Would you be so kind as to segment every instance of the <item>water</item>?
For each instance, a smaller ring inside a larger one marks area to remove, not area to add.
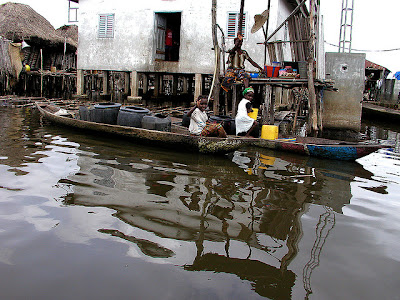
[[[38,114],[27,109],[0,109],[0,154],[0,288],[3,299],[260,299],[399,299],[400,225],[400,161],[398,152],[380,151],[354,162],[341,162],[316,159],[261,149],[246,149],[227,156],[211,156],[174,152],[87,134],[54,126],[40,120]],[[390,139],[398,145],[398,131],[373,124],[363,124],[363,132],[378,138]]]

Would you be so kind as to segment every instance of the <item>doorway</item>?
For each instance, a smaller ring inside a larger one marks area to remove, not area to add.
[[[181,12],[174,12],[172,13],[155,13],[156,21],[156,31],[155,29],[156,46],[155,61],[179,61],[180,38],[181,28]]]

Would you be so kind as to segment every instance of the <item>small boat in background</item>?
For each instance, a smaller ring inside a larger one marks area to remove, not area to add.
[[[366,102],[362,102],[362,109],[363,117],[368,117],[382,119],[388,121],[386,120],[391,120],[396,121],[400,120],[400,110],[382,106],[375,104]]]
[[[353,161],[387,146],[365,142],[356,143],[325,139],[308,137],[282,138],[271,140],[259,138],[248,138],[233,136],[228,136],[228,138],[206,137],[196,136],[190,135],[188,129],[180,124],[171,124],[171,132],[109,124],[80,120],[78,115],[56,106],[50,103],[40,102],[36,102],[36,106],[43,117],[54,123],[67,126],[90,131],[99,134],[105,134],[123,137],[144,144],[169,148],[181,151],[189,151],[212,154],[222,154],[232,152],[240,148],[251,146],[272,149],[272,150],[289,152],[316,157],[349,161]]]

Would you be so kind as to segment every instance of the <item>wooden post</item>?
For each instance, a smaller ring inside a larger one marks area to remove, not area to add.
[[[213,111],[215,115],[217,115],[219,111],[219,105],[220,83],[220,55],[221,51],[218,42],[217,37],[217,33],[216,14],[217,0],[212,0],[212,33],[214,50],[215,58],[215,67],[214,71],[212,89],[211,93],[214,100],[213,103]]]
[[[224,93],[225,103],[225,109],[224,114],[227,115],[228,115],[229,110],[228,105],[228,98],[229,100],[228,95],[228,93]]]
[[[271,85],[266,84],[264,87],[264,100],[262,114],[262,125],[267,125],[271,124],[271,120],[270,122],[271,116],[272,96],[272,89]]]
[[[243,20],[244,8],[244,0],[241,0],[240,10],[238,26],[238,30],[237,32],[241,34],[243,34],[242,31]]]
[[[143,90],[143,96],[144,94],[145,96],[148,91],[148,78],[147,74],[143,73],[142,74]]]
[[[184,76],[183,79],[183,89],[182,93],[185,94],[187,94],[189,91],[189,80],[187,76]]]
[[[234,84],[232,87],[232,116],[235,117],[236,115],[237,109],[236,111],[237,101],[237,85]]]
[[[127,95],[128,95],[128,94],[130,87],[130,74],[128,72],[124,72],[124,94]]]
[[[41,93],[41,97],[43,97],[43,52],[41,48],[40,50],[40,55],[41,67],[40,71],[41,77],[41,87],[40,89]]]
[[[105,96],[106,95],[109,93],[108,84],[108,78],[109,72],[107,71],[103,71],[103,82],[102,86],[103,86],[102,92]]]
[[[203,86],[202,74],[197,73],[196,75],[195,73],[195,92],[193,101],[195,102],[197,99],[202,93],[202,84]]]
[[[275,108],[275,99],[274,95],[276,94],[276,87],[274,87],[270,86],[270,98],[269,115],[269,124],[272,125],[274,124]]]
[[[317,100],[318,118],[318,127],[321,132],[323,129],[322,114],[323,116],[323,105],[321,92],[322,94],[323,90],[317,89]]]
[[[309,101],[309,124],[310,126],[315,135],[318,131],[317,112],[317,102],[315,90],[314,79],[314,61],[315,39],[315,26],[314,22],[315,12],[315,0],[310,0],[310,36],[309,47],[308,64],[307,73],[308,79]]]
[[[264,32],[264,36],[265,40],[267,39],[269,26],[269,16],[266,22],[266,26],[265,31],[263,27]],[[267,61],[266,63],[267,53],[267,45],[265,42],[264,47],[264,65],[266,65]],[[270,13],[271,0],[268,0],[268,5],[267,10],[268,8],[268,13]]]
[[[154,84],[154,94],[152,94],[156,97],[158,97],[160,92],[160,83],[161,77],[159,73],[155,73]]]
[[[84,93],[84,71],[82,69],[78,69],[77,72],[77,80],[76,85],[77,89],[76,94],[79,95],[83,95]]]
[[[131,74],[130,87],[131,85],[131,96],[133,97],[137,97],[138,95],[138,75],[137,71],[132,71]]]

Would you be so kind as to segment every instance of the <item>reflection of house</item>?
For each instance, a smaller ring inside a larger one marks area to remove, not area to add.
[[[38,82],[34,72],[41,70],[45,70],[54,72],[57,70],[71,70],[76,68],[77,29],[76,25],[72,28],[67,27],[63,27],[56,31],[48,21],[29,6],[24,4],[8,2],[4,4],[0,5],[0,35],[17,48],[15,51],[21,51],[22,58],[19,61],[14,58],[11,59],[18,70],[13,74],[8,71],[7,76],[17,79],[24,65],[29,65],[31,72],[27,74],[32,77],[19,78],[25,81],[23,85],[26,89],[39,90],[40,93],[40,82]],[[3,50],[0,54],[2,56],[0,69],[5,71],[4,60],[8,59]],[[45,86],[48,81],[54,88],[55,83],[50,80],[44,80]],[[33,91],[25,91],[29,93],[33,93]],[[70,33],[75,31],[75,35]]]
[[[123,73],[125,83],[114,87],[125,95],[151,97],[149,96],[186,95],[189,101],[201,93],[208,93],[211,86],[211,76],[214,72],[215,58],[213,50],[211,10],[211,1],[164,1],[160,0],[127,2],[106,0],[100,6],[96,0],[79,0],[79,25],[78,94],[86,94],[83,76],[86,70],[102,70],[104,77],[102,91],[106,94],[115,92],[108,82],[110,71],[118,71]],[[289,0],[274,1],[270,8],[268,33],[272,33],[279,25],[284,24],[270,40],[266,48],[261,44],[265,39],[262,29],[253,34],[249,31],[254,23],[254,16],[261,13],[267,8],[267,4],[262,4],[256,1],[246,1],[244,9],[244,46],[252,59],[261,65],[275,61],[286,61],[294,63],[306,60],[309,42],[298,36],[302,23],[306,27],[309,14],[305,6],[297,11],[297,19],[293,18],[289,22],[284,22],[301,1]],[[240,0],[219,0],[217,4],[217,22],[221,29],[218,33],[220,42],[223,31],[226,39],[226,48],[231,48],[236,35],[240,4]],[[324,74],[323,50],[318,42],[318,57],[317,66],[318,74]],[[172,29],[172,44],[166,47],[165,38],[167,30]],[[256,69],[248,64],[249,71]],[[220,61],[225,63],[226,57]]]

